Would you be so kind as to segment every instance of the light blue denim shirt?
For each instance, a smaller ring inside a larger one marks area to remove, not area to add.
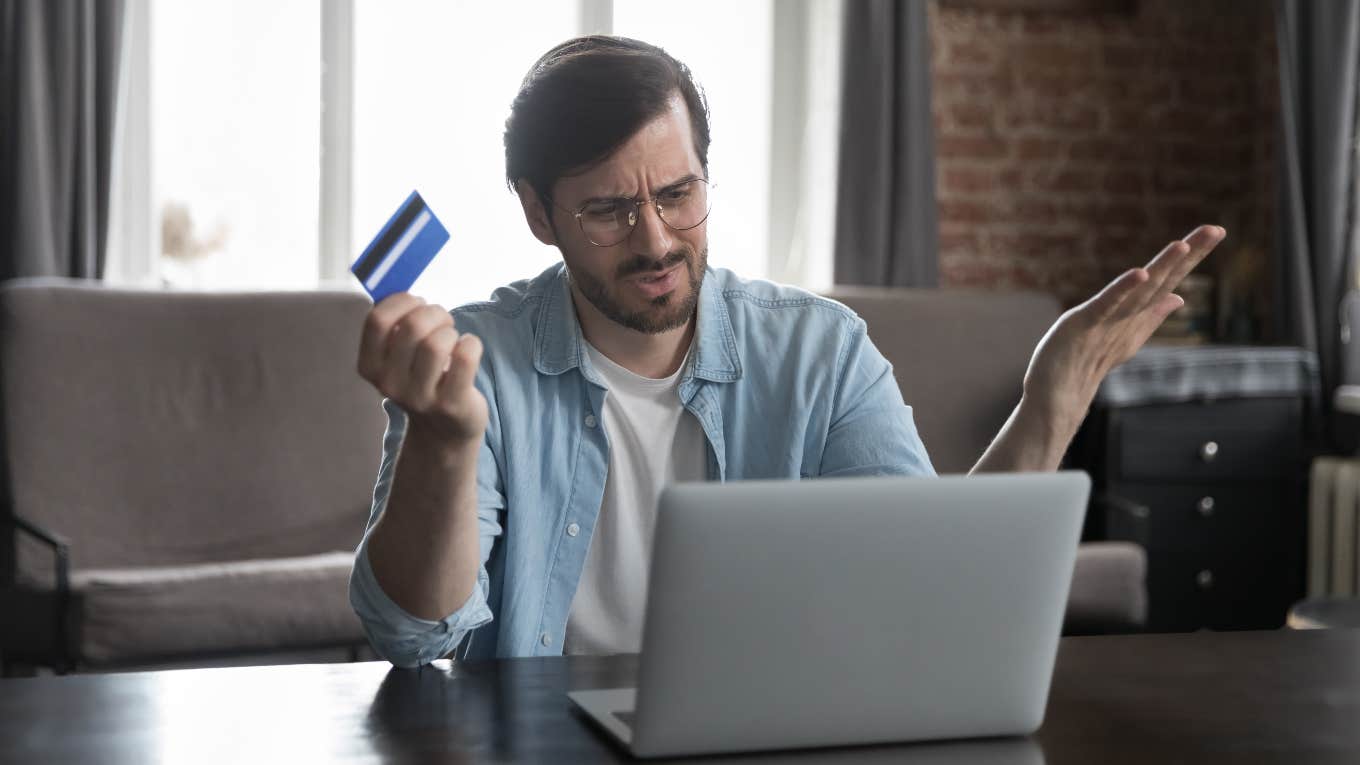
[[[416,666],[449,655],[468,637],[460,656],[470,658],[559,655],[570,608],[587,555],[605,487],[609,446],[600,418],[607,389],[588,359],[562,263],[536,277],[497,290],[489,301],[455,308],[456,328],[480,336],[486,348],[475,383],[489,403],[490,417],[477,471],[481,562],[477,586],[465,604],[439,622],[416,618],[395,604],[376,582],[367,557],[368,533],[357,548],[349,599],[377,652],[398,666]],[[887,361],[868,339],[864,322],[843,305],[791,287],[741,279],[724,269],[709,269],[701,288],[694,348],[677,390],[686,409],[697,418],[707,438],[710,480],[731,480],[886,474],[931,475],[935,473]],[[384,405],[390,419],[369,522],[369,532],[385,507],[405,429],[405,414],[389,400]]]

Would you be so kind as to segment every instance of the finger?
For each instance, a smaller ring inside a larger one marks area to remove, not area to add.
[[[1183,254],[1178,256],[1162,257],[1167,251],[1167,247],[1151,262],[1147,266],[1154,276],[1160,279],[1181,262],[1184,257],[1201,258],[1221,240],[1226,232],[1221,227],[1208,225],[1200,225],[1172,245],[1179,243],[1184,245]]]
[[[1137,268],[1126,271],[1107,285],[1098,293],[1091,298],[1089,302],[1099,320],[1104,320],[1112,316],[1122,303],[1134,293],[1136,289],[1150,278],[1146,269]]]
[[[454,395],[472,385],[483,353],[483,344],[477,336],[470,334],[461,334],[450,356],[450,365],[439,385],[439,395],[442,397]]]
[[[1137,310],[1141,311],[1145,310],[1171,289],[1169,283],[1174,273],[1178,271],[1181,263],[1193,256],[1194,248],[1183,240],[1169,244],[1163,251],[1164,257],[1159,256],[1154,267],[1149,265],[1149,271],[1152,276],[1138,306]]]
[[[1137,350],[1165,321],[1170,315],[1184,305],[1184,299],[1173,293],[1166,293],[1147,310],[1142,313],[1135,325],[1133,350]]]
[[[1184,255],[1188,246],[1182,241],[1174,241],[1167,244],[1144,268],[1149,276],[1147,280],[1136,286],[1118,308],[1116,316],[1121,319],[1139,312],[1149,304],[1165,280],[1170,268],[1169,263],[1175,259]]]
[[[361,375],[371,380],[376,378],[386,354],[387,339],[396,323],[409,312],[425,304],[423,300],[408,293],[403,292],[393,294],[378,303],[367,313],[361,333],[358,368]]]
[[[1170,244],[1147,267],[1154,277],[1137,303],[1132,306],[1134,312],[1144,311],[1175,290],[1181,282],[1225,237],[1226,231],[1222,227],[1202,224],[1181,240]]]
[[[1190,247],[1190,252],[1173,264],[1171,272],[1163,285],[1162,293],[1169,293],[1175,290],[1183,279],[1208,256],[1226,236],[1226,231],[1222,227],[1205,225],[1198,227],[1182,240]]]
[[[1170,293],[1159,303],[1156,309],[1157,313],[1161,314],[1161,318],[1164,319],[1177,310],[1185,305],[1185,300],[1179,295],[1174,293]]]
[[[1226,236],[1226,229],[1220,226],[1205,224],[1196,227],[1181,240],[1194,247],[1203,247],[1212,248]]]
[[[388,382],[395,388],[400,389],[404,388],[404,379],[408,377],[413,366],[416,348],[424,338],[442,327],[453,327],[453,317],[444,309],[437,305],[425,305],[409,312],[394,326],[387,342],[387,353],[383,363],[385,375],[390,376]]]
[[[424,403],[433,400],[440,382],[450,362],[450,356],[459,338],[458,332],[450,325],[437,328],[420,341],[414,353],[414,357],[407,384],[408,404],[413,404],[417,401]]]
[[[1202,225],[1197,227],[1180,241],[1184,244],[1184,252],[1176,257],[1170,258],[1158,264],[1156,276],[1160,279],[1160,289],[1167,292],[1174,290],[1179,281],[1204,259],[1226,235],[1225,230],[1218,226]]]

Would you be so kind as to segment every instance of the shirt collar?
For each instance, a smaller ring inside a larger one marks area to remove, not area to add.
[[[534,367],[542,374],[556,375],[581,366],[584,353],[584,340],[571,297],[568,271],[564,264],[558,264],[555,274],[551,269],[546,275],[545,301],[535,329]],[[684,378],[695,377],[715,382],[731,382],[742,377],[741,361],[728,312],[716,274],[712,269],[707,269],[701,288],[691,370]]]

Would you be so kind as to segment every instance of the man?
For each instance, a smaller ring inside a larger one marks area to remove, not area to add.
[[[797,289],[742,279],[708,266],[708,125],[705,105],[686,67],[656,47],[623,38],[587,37],[569,41],[544,54],[524,80],[505,129],[507,176],[536,238],[560,251],[564,262],[452,313],[403,293],[376,304],[364,325],[358,371],[387,397],[388,429],[368,530],[356,553],[350,598],[378,652],[398,666],[416,666],[450,654],[464,641],[468,658],[638,651],[656,498],[668,481],[934,473],[886,360],[866,337],[864,322],[843,306]],[[1022,400],[974,471],[1054,470],[1106,372],[1132,355],[1181,300],[1171,290],[1224,236],[1222,229],[1205,225],[1061,317],[1037,347],[1024,381]]]

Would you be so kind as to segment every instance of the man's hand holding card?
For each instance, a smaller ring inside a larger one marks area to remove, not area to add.
[[[448,239],[450,235],[417,192],[412,193],[350,268],[376,303],[364,323],[357,368],[361,376],[408,414],[407,436],[438,450],[471,448],[480,443],[488,417],[487,402],[473,384],[483,350],[479,338],[456,331],[453,316],[445,309],[407,292]]]

